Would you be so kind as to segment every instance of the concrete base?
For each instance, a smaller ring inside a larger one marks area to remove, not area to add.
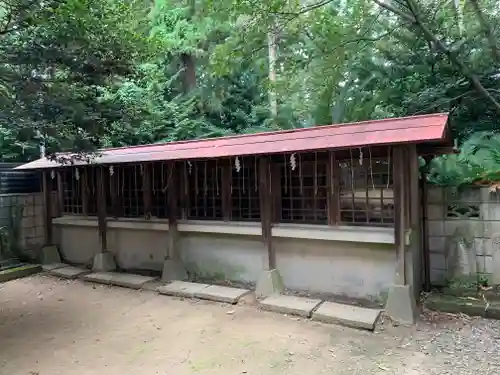
[[[311,299],[300,297],[281,295],[277,295],[268,297],[258,303],[262,309],[275,312],[286,314],[296,315],[308,318],[310,317],[313,311],[321,302],[321,300]]]
[[[42,265],[42,269],[47,272],[50,271],[60,268],[66,267],[69,265],[62,263],[53,263],[49,264],[46,264]]]
[[[84,280],[103,284],[112,285],[134,289],[141,289],[146,283],[154,281],[155,279],[154,277],[150,277],[133,274],[129,274],[112,272],[97,272],[88,274],[83,277]]]
[[[194,298],[196,293],[198,293],[209,286],[208,284],[204,284],[194,283],[179,281],[173,281],[173,282],[163,286],[158,287],[157,291],[161,294],[175,296],[179,297]]]
[[[181,261],[177,261],[172,259],[168,259],[164,261],[161,280],[164,282],[167,282],[177,280],[186,280],[188,276],[185,268]]]
[[[1,271],[0,272],[0,283],[6,282],[12,280],[28,276],[41,271],[41,265],[36,265],[29,264],[22,266]]]
[[[105,252],[103,253],[99,253],[94,256],[92,270],[96,272],[105,272],[112,271],[116,269],[116,264],[114,259],[113,254],[109,253],[110,252]]]
[[[241,297],[249,293],[250,291],[245,289],[233,288],[215,285],[204,284],[178,281],[173,281],[172,283],[158,287],[157,290],[160,294],[177,296],[180,297],[204,299],[219,302],[236,304]]]
[[[75,279],[91,272],[90,270],[75,267],[67,266],[68,267],[58,268],[48,272],[50,273],[48,274],[55,276],[63,278],[71,279]]]
[[[196,298],[209,300],[226,303],[236,304],[242,296],[250,292],[249,290],[236,288],[227,287],[215,285],[211,285],[194,294]]]
[[[360,328],[373,331],[381,313],[381,310],[363,308],[361,307],[331,302],[324,302],[312,315],[312,319],[321,322],[338,324],[354,328]]]
[[[411,285],[393,285],[389,292],[386,307],[386,314],[393,320],[402,324],[415,324],[418,312],[416,302]]]
[[[256,288],[255,292],[257,297],[265,297],[270,296],[276,294],[281,294],[284,290],[284,286],[282,278],[280,274],[277,269],[265,270],[257,281]]]
[[[61,258],[58,249],[56,245],[47,245],[42,247],[40,254],[40,262],[42,265],[45,264],[61,263]]]

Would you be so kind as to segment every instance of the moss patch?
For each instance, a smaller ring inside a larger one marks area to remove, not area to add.
[[[33,265],[29,264],[23,266],[12,268],[2,271],[0,271],[0,282],[4,282],[19,278],[25,277],[35,273],[39,273],[42,269],[40,265]]]

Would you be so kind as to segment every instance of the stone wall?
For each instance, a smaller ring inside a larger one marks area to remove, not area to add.
[[[476,259],[476,272],[495,284],[500,282],[500,249],[498,245],[500,237],[500,194],[490,192],[487,187],[471,187],[459,190],[450,188],[428,187],[428,235],[430,254],[431,282],[435,284],[444,284],[451,266],[450,252],[459,237],[464,237],[468,239],[471,256]]]
[[[0,227],[4,231],[8,231],[12,225],[19,225],[20,233],[19,231],[18,242],[19,249],[27,256],[36,260],[39,251],[42,246],[44,241],[43,204],[43,197],[42,193],[33,193],[31,194],[0,194]],[[58,213],[57,205],[54,205],[53,212],[55,217]],[[20,222],[13,224],[18,221],[11,216],[15,217],[20,214]]]

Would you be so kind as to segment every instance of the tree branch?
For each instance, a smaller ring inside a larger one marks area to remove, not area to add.
[[[307,6],[300,8],[298,12],[277,12],[273,14],[285,15],[294,16],[296,16],[295,17],[306,13],[313,10],[320,8],[334,1],[335,0],[324,0],[317,3]]]
[[[413,0],[406,0],[409,7],[415,14],[411,15],[396,8],[389,4],[388,4],[381,0],[372,0],[378,5],[397,15],[406,21],[420,29],[425,39],[430,42],[446,55],[451,64],[455,66],[461,74],[463,74],[471,83],[478,93],[493,104],[498,114],[500,114],[500,104],[482,84],[477,75],[469,71],[469,70],[445,44],[421,21],[416,10],[417,6]]]
[[[493,55],[497,63],[500,63],[500,51],[497,46],[493,31],[490,24],[489,25],[487,21],[482,10],[481,9],[477,0],[469,0],[472,6],[489,44]]]

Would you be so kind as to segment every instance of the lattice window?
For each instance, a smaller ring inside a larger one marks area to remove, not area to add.
[[[260,221],[260,200],[258,186],[258,162],[256,157],[241,157],[233,159],[231,167],[232,170],[230,191],[231,195],[231,220],[236,221]]]
[[[105,186],[109,186],[106,198],[108,214],[119,217],[130,217],[135,218],[144,216],[143,181],[144,166],[138,165],[127,165],[123,166],[113,166],[113,176],[110,176],[111,172],[104,167],[104,180]],[[114,179],[113,183],[110,182],[110,178]],[[114,200],[115,208],[112,207]],[[113,188],[116,191],[112,192]]]
[[[66,168],[60,170],[59,174],[61,178],[62,191],[63,209],[63,213],[68,214],[72,214],[77,215],[83,213],[83,203],[82,199],[81,178],[81,174],[82,168]]]
[[[81,178],[82,187],[85,191],[86,195],[86,214],[90,216],[97,216],[97,168],[89,167],[84,168]],[[83,201],[83,195],[82,198]]]
[[[188,219],[209,220],[222,219],[221,178],[222,172],[220,163],[215,160],[208,160],[206,161],[193,161],[189,163],[187,180],[189,197],[187,213]]]
[[[327,190],[327,155],[323,153],[311,153],[305,154],[287,155],[279,166],[279,170],[281,190],[281,222],[299,222],[317,224],[326,224],[328,220]]]
[[[342,160],[338,162],[338,169],[340,173],[340,209],[341,223],[349,225],[378,225],[386,226],[394,224],[394,200],[392,170],[392,163],[389,158],[385,157],[371,158],[368,150],[350,150],[351,158],[346,160]]]
[[[175,178],[172,174],[172,170],[168,167],[167,163],[161,162],[157,163],[153,163],[152,168],[151,177],[153,182],[152,185],[152,216],[160,218],[168,218],[168,200],[167,202],[168,187],[171,183],[175,183]]]

